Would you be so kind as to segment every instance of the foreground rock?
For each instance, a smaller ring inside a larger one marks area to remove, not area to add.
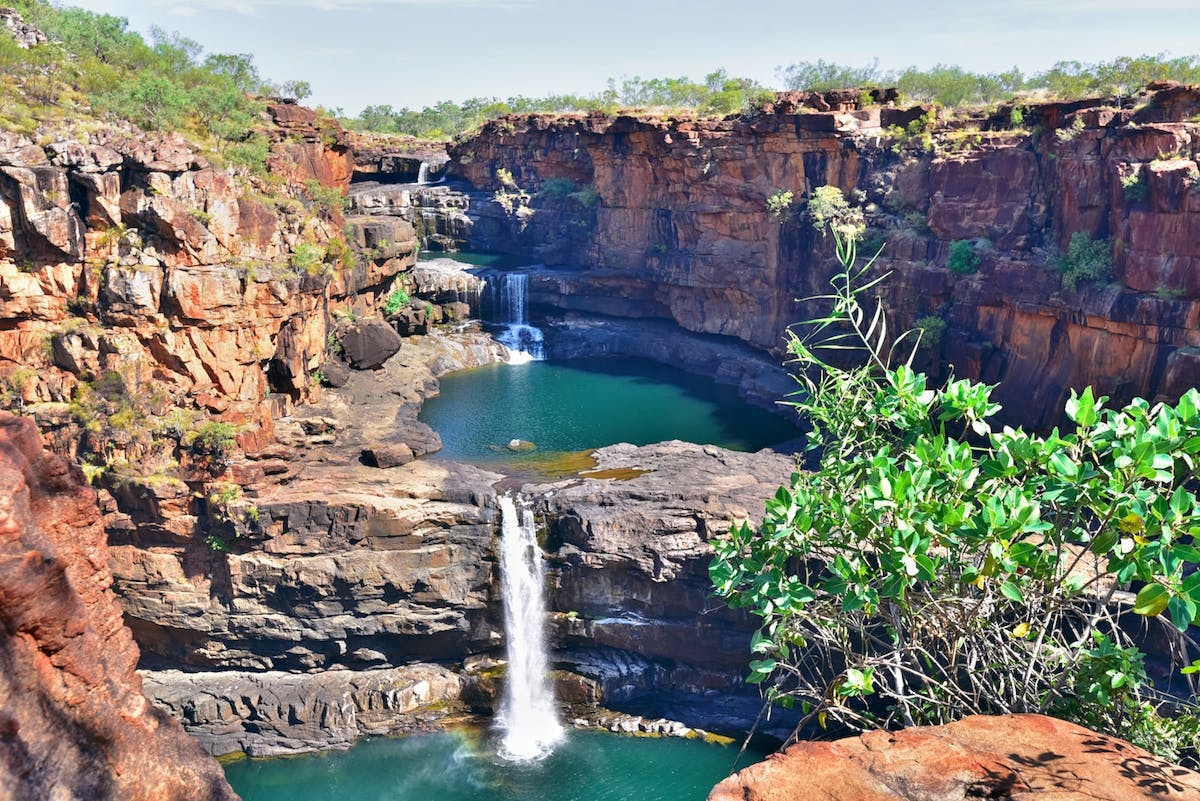
[[[44,799],[91,801],[231,801],[236,798],[218,766],[174,721],[148,703],[135,668],[139,654],[111,589],[104,534],[93,491],[85,485],[81,473],[62,458],[45,453],[33,422],[0,413],[0,486],[6,487],[0,502],[0,800],[13,801]]]
[[[956,801],[974,798],[1061,801],[1195,800],[1200,797],[1200,774],[1167,762],[1133,745],[1062,721],[1035,715],[973,717],[945,726],[915,728],[894,733],[877,732],[833,742],[803,742],[721,782],[711,793],[708,801],[833,801],[838,798],[859,801]]]

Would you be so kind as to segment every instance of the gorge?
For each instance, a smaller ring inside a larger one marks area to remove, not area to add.
[[[62,556],[13,534],[7,565],[53,565],[48,577],[13,571],[0,596],[28,595],[30,586],[65,599],[51,611],[70,629],[65,635],[35,615],[5,625],[28,634],[32,657],[92,630],[115,654],[107,684],[66,657],[92,646],[76,641],[53,658],[81,687],[105,686],[112,708],[90,702],[78,708],[88,731],[118,731],[123,721],[166,749],[127,762],[151,785],[150,764],[164,758],[204,788],[201,798],[233,797],[204,753],[255,757],[347,748],[359,738],[449,728],[424,739],[371,741],[351,757],[351,772],[394,776],[355,760],[412,748],[415,761],[447,758],[474,789],[504,782],[462,721],[538,707],[532,734],[505,747],[528,758],[556,740],[545,703],[510,698],[519,660],[504,652],[523,628],[504,616],[502,576],[509,532],[526,537],[515,550],[543,554],[550,678],[565,707],[566,743],[542,765],[551,783],[575,782],[584,794],[597,779],[571,767],[606,747],[576,726],[679,736],[654,745],[696,767],[682,799],[705,791],[728,771],[732,754],[684,737],[745,734],[760,714],[758,691],[746,682],[751,616],[718,604],[706,568],[731,521],[758,521],[764,504],[796,469],[797,434],[778,403],[797,388],[783,364],[788,327],[811,316],[834,268],[830,243],[812,225],[810,201],[818,187],[837,187],[863,217],[865,250],[881,247],[879,289],[896,331],[918,325],[930,334],[917,360],[933,374],[995,383],[1006,421],[1046,430],[1059,422],[1069,389],[1092,386],[1116,402],[1177,398],[1200,379],[1200,87],[1153,84],[1135,98],[1023,103],[962,115],[866,101],[858,93],[782,93],[752,114],[717,118],[647,114],[514,115],[488,123],[441,154],[345,131],[334,121],[289,101],[266,104],[256,128],[270,147],[262,175],[219,166],[182,136],[124,126],[0,133],[0,377],[7,476],[72,500],[89,533],[86,554]],[[596,402],[584,415],[605,422],[630,408],[653,432],[603,429],[592,440],[560,442],[499,424],[500,412],[459,407],[437,416],[459,381],[462,397],[514,406],[498,385],[532,376],[526,397],[550,398],[551,407]],[[1112,275],[1075,282],[1056,266],[1076,235],[1105,244]],[[306,784],[326,759],[228,766],[229,776],[278,775]],[[16,777],[43,763],[16,748],[15,731],[30,731],[0,717],[6,770]],[[779,711],[757,727],[764,747],[786,740],[799,716]],[[483,433],[476,453],[457,452],[451,425],[465,422]],[[656,401],[650,394],[621,395],[599,380],[678,388]],[[695,424],[661,433],[692,414],[684,404],[720,384]],[[87,562],[81,602],[54,576]],[[77,470],[45,448],[83,465],[99,503],[92,514]],[[508,257],[478,266],[454,251]],[[188,797],[95,790],[95,797]],[[436,775],[418,793],[449,793]],[[519,492],[532,505],[523,515],[506,493]],[[547,673],[534,659],[525,672],[535,680]],[[531,798],[518,779],[507,797]],[[14,666],[27,652],[0,650]]]

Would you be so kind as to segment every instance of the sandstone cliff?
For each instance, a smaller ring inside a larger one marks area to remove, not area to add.
[[[1200,89],[1161,84],[1125,106],[1098,101],[1002,108],[991,116],[932,122],[932,109],[854,108],[817,112],[786,99],[757,117],[708,120],[620,116],[514,117],[488,123],[477,135],[451,147],[450,173],[482,191],[472,195],[472,243],[520,252],[561,269],[540,275],[533,298],[546,307],[673,321],[692,331],[728,335],[779,355],[786,326],[812,315],[797,299],[824,291],[831,269],[831,243],[813,232],[802,203],[817,186],[836,185],[865,210],[871,245],[886,244],[881,268],[895,271],[884,291],[897,328],[936,316],[948,324],[935,355],[959,374],[1001,384],[997,396],[1013,419],[1035,425],[1055,423],[1068,388],[1090,384],[1121,402],[1133,396],[1172,397],[1197,381],[1200,324],[1200,170],[1198,166]],[[1053,265],[1076,233],[1109,243],[1115,278],[1069,290]],[[961,275],[948,271],[949,244],[971,242],[980,260],[977,274]],[[768,213],[767,198],[789,190],[798,202],[783,223]]]
[[[111,589],[105,535],[93,492],[84,482],[82,474],[63,457],[43,452],[40,437],[32,421],[0,413],[0,485],[6,488],[0,503],[0,746],[0,800],[29,801],[52,798],[85,801],[211,801],[236,799],[217,764],[175,722],[147,702],[135,669],[139,654]]]

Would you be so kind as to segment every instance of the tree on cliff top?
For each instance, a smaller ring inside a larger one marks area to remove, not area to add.
[[[955,65],[939,64],[926,69],[911,66],[902,70],[881,70],[877,60],[860,67],[822,61],[800,62],[778,69],[778,75],[787,89],[820,91],[836,89],[894,86],[912,101],[932,102],[951,107],[1001,102],[1022,93],[1041,93],[1064,100],[1110,95],[1127,96],[1155,80],[1175,80],[1187,83],[1200,83],[1200,57],[1186,56],[1171,58],[1161,54],[1119,58],[1093,63],[1062,60],[1043,72],[1027,75],[1017,68],[993,73],[976,73]]]
[[[227,144],[246,139],[263,105],[254,96],[279,94],[280,88],[262,79],[249,54],[211,54],[203,58],[200,46],[190,39],[154,28],[149,42],[128,28],[127,19],[69,7],[56,7],[42,0],[16,0],[15,7],[25,20],[47,34],[52,40],[25,50],[0,31],[0,128],[31,134],[40,123],[107,115],[130,121],[146,129],[175,129],[185,131],[223,153]],[[291,94],[306,93],[306,85],[293,82],[283,85]]]
[[[804,709],[804,724],[833,722],[855,729],[947,722],[972,713],[1042,712],[1064,717],[1132,740],[1170,758],[1196,760],[1200,726],[1194,714],[1161,717],[1161,708],[1186,703],[1160,695],[1146,676],[1145,625],[1161,628],[1179,665],[1199,655],[1188,630],[1200,611],[1199,501],[1194,491],[1200,448],[1200,392],[1191,389],[1175,406],[1135,400],[1123,409],[1108,409],[1088,388],[1066,403],[1072,428],[1040,436],[1009,428],[994,430],[988,419],[998,410],[988,386],[960,379],[935,388],[894,355],[912,343],[889,341],[883,310],[862,305],[876,283],[854,264],[854,243],[837,241],[843,271],[834,279],[830,315],[811,323],[808,337],[793,336],[789,346],[801,369],[802,399],[794,404],[814,426],[808,446],[820,460],[814,471],[798,473],[768,501],[761,525],[739,525],[718,542],[710,573],[718,595],[762,619],[752,642],[751,681],[769,684],[768,699]],[[829,350],[858,349],[862,364],[844,369],[829,363]],[[1200,670],[1200,659],[1182,670],[1186,675]]]

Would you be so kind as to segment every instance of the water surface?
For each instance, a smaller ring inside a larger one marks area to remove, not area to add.
[[[546,760],[530,764],[506,763],[495,756],[487,736],[478,732],[453,732],[361,741],[349,750],[269,760],[240,761],[225,766],[227,778],[244,801],[645,801],[704,801],[712,787],[731,771],[738,748],[670,738],[634,738],[593,731],[571,731],[566,741]],[[753,754],[738,767],[760,760],[762,755]]]
[[[547,454],[587,450],[620,442],[644,445],[674,439],[744,451],[758,450],[796,437],[798,430],[777,415],[746,404],[733,389],[676,369],[639,359],[609,358],[566,363],[537,362],[515,365],[492,365],[454,373],[441,379],[441,394],[425,402],[420,418],[440,434],[445,448],[437,456],[468,461],[508,463],[544,459]],[[514,439],[532,442],[538,449],[531,453],[513,453],[504,446]]]

